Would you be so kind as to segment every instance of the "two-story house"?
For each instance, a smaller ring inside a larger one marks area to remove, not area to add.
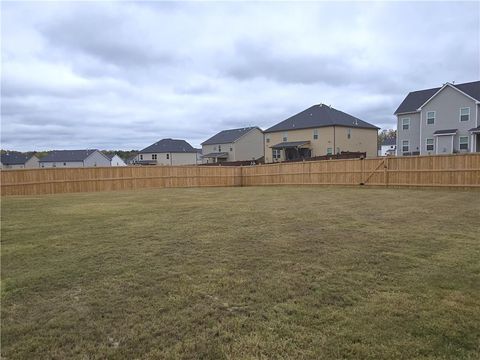
[[[397,119],[397,156],[459,153],[464,152],[480,152],[480,127],[479,121],[480,101],[480,81],[460,84],[445,83],[442,87],[410,92],[406,97],[395,112]]]
[[[235,129],[223,130],[202,143],[203,163],[209,163],[239,161],[257,160],[264,156],[263,131],[257,127],[246,127]]]
[[[148,165],[195,165],[197,162],[197,150],[184,140],[167,138],[168,139],[163,139],[143,149],[136,155],[134,162],[135,164]]]
[[[313,106],[265,130],[265,162],[268,163],[287,160],[335,154],[343,151],[360,152],[365,152],[369,158],[377,156],[377,141],[378,127],[353,116],[323,104]]]

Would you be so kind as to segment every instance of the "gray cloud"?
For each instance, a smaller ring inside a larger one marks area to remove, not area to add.
[[[196,146],[216,132],[224,128],[256,125],[266,128],[316,103],[323,102],[382,127],[395,127],[393,112],[408,91],[437,86],[447,81],[465,82],[480,79],[479,3],[172,3],[168,2],[78,3],[46,3],[8,2],[2,5],[2,107],[2,147],[21,150],[89,147],[126,149],[142,148],[163,137],[184,138]]]

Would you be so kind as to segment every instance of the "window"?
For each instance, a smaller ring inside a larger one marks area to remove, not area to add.
[[[436,115],[435,111],[428,111],[427,113],[427,117],[426,121],[427,125],[431,125],[435,123],[435,115]]]
[[[333,153],[333,149],[331,148],[327,148],[327,155],[332,155]]]
[[[157,154],[152,154],[152,160],[157,160]]]
[[[468,150],[468,136],[460,136],[459,139],[459,146],[460,150]]]
[[[407,140],[403,140],[402,143],[402,152],[409,152],[409,141]]]
[[[402,121],[402,130],[409,130],[410,124],[410,118],[403,118]]]
[[[218,151],[221,152],[221,145],[218,146]]]
[[[318,139],[318,129],[314,129],[313,132],[313,139],[316,140]]]
[[[232,146],[231,148],[230,146],[230,152],[234,151],[233,150]]]
[[[143,160],[143,155],[140,155],[140,160]]]
[[[281,150],[279,149],[273,149],[272,151],[272,155],[274,160],[282,158],[281,157]]]
[[[434,139],[430,138],[431,139],[426,139],[426,151],[434,151]]]
[[[283,134],[283,140],[281,141],[286,142],[288,141],[288,134],[289,133],[285,132]]]
[[[170,153],[169,155],[167,152],[166,157],[167,160],[170,159]]]
[[[63,166],[66,166],[66,162],[65,163],[64,161]]]
[[[350,139],[351,137],[351,129],[349,129],[351,128],[347,129],[347,138]]]
[[[470,119],[470,108],[468,107],[464,108],[461,108],[460,111],[460,121],[469,121]]]
[[[266,143],[270,143],[270,139],[268,136],[266,139]]]

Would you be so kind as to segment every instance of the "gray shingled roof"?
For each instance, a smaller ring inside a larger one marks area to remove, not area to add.
[[[420,106],[421,106],[437,92],[442,88],[441,87],[434,88],[417,91],[410,92],[403,101],[397,109],[394,114],[412,112],[416,112]],[[450,84],[465,93],[477,100],[480,101],[480,81],[471,82],[460,84]]]
[[[184,140],[178,139],[173,139],[167,138],[169,139],[163,139],[141,150],[139,153],[195,153],[197,152],[189,143]]]
[[[311,142],[307,140],[307,141],[288,142],[283,142],[272,146],[271,148],[274,149],[293,148],[296,148],[303,145],[308,144]]]
[[[88,149],[84,150],[57,150],[49,152],[48,155],[41,159],[40,162],[80,162],[85,160],[89,156],[96,151],[99,151],[96,149]]]
[[[392,137],[390,138],[386,138],[382,141],[381,145],[383,146],[387,146],[396,145],[396,137]]]
[[[228,153],[226,152],[216,152],[214,153],[209,153],[205,155],[202,156],[205,158],[224,158],[228,157]]]
[[[29,155],[17,152],[13,152],[9,153],[1,154],[1,163],[5,165],[19,165],[24,164],[34,155]]]
[[[207,145],[220,144],[233,143],[241,137],[253,129],[257,128],[261,131],[258,127],[246,127],[234,129],[224,130],[220,132],[203,142],[201,145]]]
[[[271,132],[295,130],[302,129],[323,127],[332,126],[341,126],[355,128],[380,129],[379,128],[353,116],[323,104],[315,105],[271,127],[264,131],[266,133]]]

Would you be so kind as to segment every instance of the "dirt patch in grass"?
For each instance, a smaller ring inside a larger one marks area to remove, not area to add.
[[[107,193],[77,194],[2,199],[2,356],[9,359],[172,358],[197,359],[279,358],[310,359],[478,359],[480,355],[480,194],[476,192],[426,190],[306,187],[260,187],[253,188],[169,189]]]

